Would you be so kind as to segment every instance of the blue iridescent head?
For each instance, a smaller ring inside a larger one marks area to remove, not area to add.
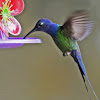
[[[24,37],[24,39],[30,34],[33,32],[38,31],[42,31],[47,33],[53,37],[55,37],[58,31],[58,25],[54,23],[50,20],[45,18],[44,18],[40,20],[36,23],[36,24],[34,28]]]

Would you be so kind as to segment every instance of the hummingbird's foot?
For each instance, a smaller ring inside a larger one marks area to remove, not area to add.
[[[66,53],[63,53],[64,58],[66,55]]]
[[[71,52],[66,52],[62,54],[64,55],[62,56],[67,56],[65,55],[69,56]]]

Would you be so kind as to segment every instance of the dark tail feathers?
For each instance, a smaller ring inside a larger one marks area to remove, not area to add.
[[[90,86],[96,98],[96,100],[98,100],[98,97],[96,95],[96,93],[95,93],[93,88],[87,76],[86,70],[84,64],[82,60],[81,53],[76,50],[72,50],[71,55],[76,63],[77,63],[82,76],[86,89],[88,94],[90,98],[90,100],[92,100],[87,86],[85,81],[85,77],[83,76],[86,76],[86,80],[87,79]]]

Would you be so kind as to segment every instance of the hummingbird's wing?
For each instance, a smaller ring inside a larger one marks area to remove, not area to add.
[[[88,12],[84,10],[80,10],[75,12],[74,12],[64,24],[64,25],[61,26],[61,29],[64,30],[64,34],[66,34],[66,35],[71,37],[71,38],[76,40],[79,41],[83,40],[84,38],[88,36],[91,32],[92,27],[93,25],[93,21],[90,21],[89,19]]]

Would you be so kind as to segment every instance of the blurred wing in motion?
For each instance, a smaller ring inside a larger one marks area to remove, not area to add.
[[[72,17],[68,17],[70,18],[65,22],[63,26],[61,26],[61,29],[65,31],[63,32],[68,36],[69,36],[73,39],[79,41],[83,40],[84,38],[88,36],[91,32],[91,30],[93,26],[93,21],[90,21],[89,19],[88,12],[84,10],[80,10],[75,12],[70,16]]]

